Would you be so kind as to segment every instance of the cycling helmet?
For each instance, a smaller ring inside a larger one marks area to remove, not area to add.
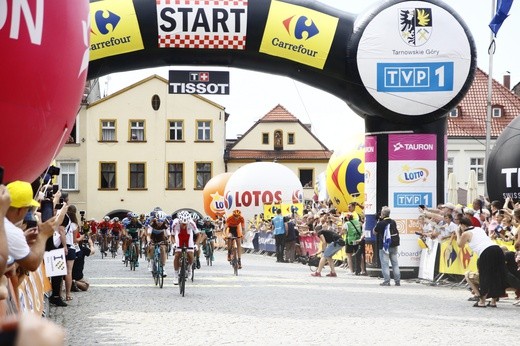
[[[113,220],[115,222],[119,222],[119,218],[118,217],[114,217]]]
[[[233,212],[233,215],[237,217],[241,216],[241,211],[239,209],[235,209]]]
[[[212,220],[209,216],[205,216],[203,220],[205,222],[211,222]]]
[[[193,212],[192,214],[191,212],[191,216],[192,220],[196,222],[197,221],[200,219],[199,215],[197,213]]]
[[[109,216],[105,216],[104,219],[104,221],[110,221],[110,217]]]
[[[157,211],[156,214],[156,218],[158,219],[162,219],[163,221],[165,220],[167,215],[166,214],[165,212],[161,211]]]
[[[140,216],[136,213],[131,213],[131,218],[137,218]]]
[[[132,214],[132,212],[128,212],[127,215],[127,217],[130,217],[128,218],[132,217],[133,212]]]
[[[180,211],[177,216],[180,222],[185,224],[188,223],[191,219],[191,218],[190,214],[186,211]]]

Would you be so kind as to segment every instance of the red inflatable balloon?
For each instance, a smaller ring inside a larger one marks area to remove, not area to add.
[[[0,106],[1,129],[0,142],[0,166],[5,168],[4,182],[17,180],[32,181],[48,167],[53,158],[53,154],[59,150],[66,141],[74,125],[75,117],[78,111],[86,81],[89,52],[89,2],[85,0],[56,0],[50,1],[38,0],[0,1]]]

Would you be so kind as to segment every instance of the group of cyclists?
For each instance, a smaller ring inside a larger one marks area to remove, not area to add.
[[[231,216],[226,219],[224,223],[214,222],[211,217],[207,216],[201,219],[197,213],[191,213],[186,210],[182,210],[175,214],[171,215],[166,214],[159,206],[147,215],[128,212],[127,216],[122,220],[117,217],[111,218],[107,215],[99,223],[94,219],[85,222],[84,228],[88,230],[93,239],[97,239],[101,251],[106,257],[109,250],[117,255],[119,241],[122,241],[123,263],[128,259],[130,247],[134,244],[140,244],[138,252],[145,253],[149,264],[153,257],[155,244],[160,244],[161,260],[162,267],[166,268],[167,255],[170,250],[170,246],[173,246],[174,258],[174,281],[176,285],[179,274],[181,248],[186,247],[188,258],[188,268],[191,268],[194,261],[196,268],[200,268],[200,254],[201,246],[205,251],[208,243],[211,249],[210,253],[204,255],[212,257],[215,246],[216,232],[223,231],[228,238],[227,244],[228,248],[228,261],[231,260],[231,250],[235,242],[238,249],[238,268],[242,269],[241,256],[241,247],[242,229],[246,226],[240,210],[234,210]],[[163,277],[167,275],[163,269]],[[134,265],[138,267],[138,261]],[[147,269],[151,270],[150,264]]]

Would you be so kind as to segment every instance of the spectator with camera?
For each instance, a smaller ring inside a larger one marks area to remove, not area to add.
[[[329,229],[325,226],[317,232],[317,234],[320,240],[321,257],[316,272],[310,275],[316,277],[321,277],[322,270],[326,263],[328,263],[330,267],[330,273],[325,276],[332,277],[337,277],[334,261],[332,257],[345,246],[345,242],[342,238],[343,233],[343,229],[341,228],[339,233],[331,229]]]
[[[31,185],[27,182],[19,181],[15,181],[7,185],[11,201],[10,206],[7,211],[6,216],[4,220],[9,254],[23,270],[34,271],[38,269],[42,262],[45,249],[45,244],[48,238],[52,236],[54,232],[53,226],[56,219],[52,218],[42,223],[37,223],[24,230],[17,226],[22,223],[28,211],[40,206],[40,203],[33,199],[33,191]]]
[[[91,256],[95,254],[95,249],[94,244],[92,238],[89,233],[89,230],[82,229],[82,231],[78,234],[77,239],[76,257],[73,264],[72,271],[72,284],[71,291],[73,292],[86,291],[89,287],[89,283],[85,280],[83,272],[85,263],[85,258]],[[82,219],[84,215],[83,213]],[[81,216],[81,210],[80,213]]]
[[[361,256],[359,256],[354,260],[353,254],[357,252],[362,235],[361,224],[359,218],[355,218],[353,214],[347,213],[345,216],[345,222],[343,228],[346,233],[346,253],[349,270],[350,274],[360,275],[361,271]]]
[[[77,214],[77,209],[75,205],[69,205],[66,214],[68,218],[68,222],[65,228],[65,242],[64,247],[66,258],[67,274],[65,277],[65,282],[66,300],[69,301],[73,299],[71,294],[72,282],[72,271],[74,263],[76,256],[76,250],[75,245],[78,241],[79,225]]]

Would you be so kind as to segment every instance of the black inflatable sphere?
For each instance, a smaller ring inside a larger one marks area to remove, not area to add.
[[[506,197],[511,197],[514,202],[518,202],[520,198],[520,117],[517,117],[510,123],[498,138],[496,143],[490,154],[487,167],[486,180],[487,189],[490,200],[495,200],[504,201]]]

